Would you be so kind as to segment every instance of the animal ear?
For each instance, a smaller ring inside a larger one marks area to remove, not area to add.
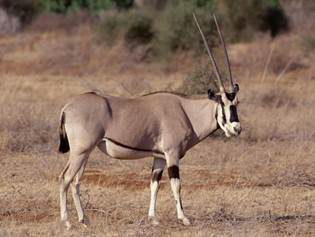
[[[239,90],[239,85],[238,84],[234,84],[233,87],[233,92],[236,94]]]
[[[214,92],[214,90],[213,92],[210,88],[208,91],[208,97],[210,100],[214,100],[217,101],[217,99],[218,99],[216,94]]]

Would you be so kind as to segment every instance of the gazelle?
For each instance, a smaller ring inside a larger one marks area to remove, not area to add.
[[[63,153],[70,151],[70,157],[60,176],[60,205],[61,219],[69,229],[71,226],[68,220],[67,207],[67,191],[71,184],[73,199],[77,211],[79,222],[85,223],[84,213],[81,204],[79,192],[79,181],[84,171],[89,155],[96,146],[108,156],[119,159],[137,159],[153,156],[152,176],[150,185],[151,197],[148,215],[155,225],[159,222],[156,217],[156,200],[163,169],[167,167],[172,191],[176,202],[177,216],[186,226],[191,223],[184,213],[180,193],[179,160],[184,157],[185,153],[196,144],[200,142],[220,127],[227,137],[240,135],[241,128],[236,109],[238,85],[233,83],[229,60],[224,41],[219,27],[214,17],[224,50],[226,62],[229,72],[230,91],[228,93],[224,88],[216,62],[195,16],[193,15],[214,68],[219,89],[218,93],[208,90],[208,98],[195,100],[184,98],[177,95],[166,93],[160,93],[134,98],[127,98],[108,96],[102,96],[92,92],[79,95],[75,97],[62,108],[60,119],[60,144],[59,151]]]

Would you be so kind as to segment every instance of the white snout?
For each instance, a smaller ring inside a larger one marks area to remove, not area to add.
[[[241,126],[239,122],[232,122],[231,125],[233,129],[232,128],[232,133],[235,135],[239,135],[240,134],[242,129],[241,130]]]
[[[225,130],[224,128],[225,134],[227,137],[236,136],[240,134],[242,129],[241,128],[240,123],[238,122],[233,122],[229,124],[226,124],[225,126]]]

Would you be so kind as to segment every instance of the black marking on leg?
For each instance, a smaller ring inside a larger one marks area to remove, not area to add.
[[[181,197],[180,199],[180,204],[182,211],[183,209],[183,207]]]
[[[158,170],[160,171],[156,171],[154,172],[153,170],[152,175],[152,182],[156,181],[159,182],[161,180],[162,176],[163,170]]]
[[[178,166],[174,165],[175,166],[168,167],[168,171],[169,177],[170,179],[175,178],[179,179],[180,178],[179,174],[179,170]]]

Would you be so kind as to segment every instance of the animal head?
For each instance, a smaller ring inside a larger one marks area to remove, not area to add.
[[[217,83],[219,90],[218,94],[212,91],[213,90],[208,90],[208,95],[209,99],[216,101],[218,104],[216,115],[217,122],[222,130],[224,131],[226,136],[229,137],[233,135],[235,136],[239,135],[241,131],[241,127],[237,112],[237,106],[238,102],[237,95],[239,88],[238,84],[234,83],[231,70],[230,63],[223,36],[219,26],[216,19],[215,15],[213,15],[214,20],[224,49],[225,57],[225,62],[229,72],[229,80],[230,84],[228,93],[224,87],[218,67],[214,57],[210,49],[203,33],[196,18],[195,14],[193,14],[194,19],[196,23],[198,29],[201,35],[209,57],[212,64],[214,68],[217,79]]]
[[[224,131],[227,137],[240,135],[241,131],[241,127],[240,122],[238,118],[237,107],[238,103],[237,93],[239,89],[239,88],[238,84],[235,84],[234,87],[233,92],[229,93],[228,92],[218,93],[214,93],[210,88],[208,91],[208,98],[217,102],[218,104],[216,115],[217,122],[222,130]]]

